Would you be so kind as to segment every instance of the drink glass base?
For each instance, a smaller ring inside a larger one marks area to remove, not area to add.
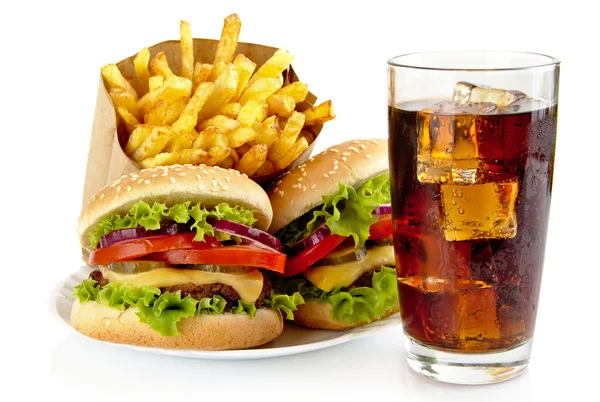
[[[406,336],[406,355],[409,366],[418,373],[439,381],[458,384],[484,384],[500,382],[510,379],[518,375],[527,367],[530,357],[532,342],[531,340],[514,348],[496,352],[479,353],[455,352],[432,348]]]

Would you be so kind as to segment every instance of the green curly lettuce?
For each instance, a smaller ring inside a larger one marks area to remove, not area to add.
[[[161,293],[159,288],[146,286],[136,287],[131,285],[110,283],[100,289],[95,280],[88,278],[75,287],[72,294],[77,297],[80,303],[93,301],[122,311],[129,307],[138,307],[137,315],[140,321],[147,324],[162,336],[171,336],[178,335],[177,324],[181,319],[202,314],[214,315],[223,313],[228,302],[222,297],[217,295],[196,300],[189,296],[181,299],[181,291]],[[297,305],[303,303],[302,297],[297,293],[291,296],[283,295],[275,295],[272,291],[270,296],[263,301],[264,306],[281,309],[289,319],[293,319],[293,311],[297,310]],[[250,303],[239,300],[237,304],[229,311],[236,314],[247,314],[252,318],[256,316],[257,307],[254,303]]]
[[[398,291],[396,269],[383,266],[380,270],[373,274],[372,287],[359,287],[345,290],[342,286],[337,287],[328,292],[321,290],[305,279],[299,278],[276,284],[276,290],[281,293],[289,294],[296,291],[307,301],[311,300],[320,303],[328,303],[332,305],[331,314],[332,318],[342,320],[350,324],[354,324],[358,322],[369,322],[382,318],[387,312],[398,304]]]
[[[370,226],[377,221],[377,217],[372,214],[377,207],[391,202],[391,196],[389,174],[385,173],[368,181],[356,190],[351,186],[339,183],[338,191],[334,194],[323,196],[323,205],[318,207],[299,218],[280,230],[276,235],[281,240],[284,247],[288,247],[307,237],[323,224],[327,225],[333,234],[344,236],[352,236],[356,247],[362,247],[368,238]]]
[[[189,201],[171,206],[167,208],[165,204],[156,202],[151,206],[143,200],[132,205],[126,215],[112,214],[100,220],[88,233],[89,242],[92,249],[96,249],[101,237],[115,230],[140,226],[148,230],[158,230],[162,221],[173,221],[179,223],[188,223],[192,218],[191,230],[196,231],[195,241],[204,241],[204,235],[215,236],[221,241],[229,240],[232,236],[223,232],[216,231],[206,219],[210,218],[223,219],[248,226],[252,226],[257,221],[254,217],[254,211],[238,206],[232,207],[225,203],[220,203],[211,210],[201,207],[199,203],[192,206]]]

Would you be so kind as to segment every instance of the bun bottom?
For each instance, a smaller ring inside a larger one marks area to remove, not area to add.
[[[309,328],[318,329],[341,330],[357,327],[367,324],[368,323],[364,321],[353,324],[349,324],[345,321],[332,318],[331,313],[332,306],[328,303],[318,303],[314,301],[307,301],[306,303],[298,306],[298,310],[294,312],[294,319],[293,323],[301,325]],[[398,305],[392,309],[388,310],[381,319],[400,311]]]
[[[89,337],[103,341],[122,344],[179,349],[218,350],[244,349],[262,345],[278,337],[283,329],[283,319],[279,310],[267,309],[258,309],[255,317],[251,318],[245,314],[226,313],[214,316],[204,315],[182,319],[177,326],[180,334],[175,336],[163,336],[151,329],[149,325],[140,322],[136,314],[138,308],[128,308],[122,311],[94,302],[87,302],[82,305],[77,299],[72,307],[71,318],[72,326],[79,332]]]

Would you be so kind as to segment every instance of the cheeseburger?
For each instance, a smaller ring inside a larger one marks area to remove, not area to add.
[[[330,329],[346,329],[381,319],[399,310],[397,284],[392,237],[390,186],[388,167],[387,141],[374,139],[346,142],[330,148],[285,174],[268,191],[274,214],[269,231],[281,240],[284,253],[288,255],[284,276],[274,285],[279,292],[290,295],[300,293],[305,301],[294,314],[295,322],[308,327]]]
[[[266,343],[279,336],[283,328],[282,310],[290,320],[302,299],[299,294],[277,295],[272,289],[271,281],[263,274],[267,271],[284,272],[286,255],[282,254],[280,241],[265,231],[272,221],[272,210],[268,196],[260,186],[237,171],[205,166],[176,165],[149,169],[123,176],[97,193],[80,215],[78,229],[82,247],[89,252],[89,265],[98,267],[72,292],[76,297],[71,316],[72,324],[76,330],[90,337],[111,342],[158,347],[215,350],[248,348]]]

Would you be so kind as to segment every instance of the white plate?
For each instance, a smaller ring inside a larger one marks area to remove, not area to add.
[[[376,334],[385,329],[399,325],[401,321],[398,313],[387,318],[364,326],[343,331],[317,330],[311,330],[286,323],[282,335],[276,339],[260,347],[246,350],[204,351],[143,347],[105,342],[104,343],[116,346],[150,353],[182,357],[202,359],[234,360],[259,359],[290,355],[313,351],[337,345]],[[71,294],[74,287],[87,277],[92,270],[84,265],[80,270],[69,277],[55,289],[51,299],[52,307],[63,321],[77,334],[84,336],[72,328],[70,320],[71,309],[75,299]]]

